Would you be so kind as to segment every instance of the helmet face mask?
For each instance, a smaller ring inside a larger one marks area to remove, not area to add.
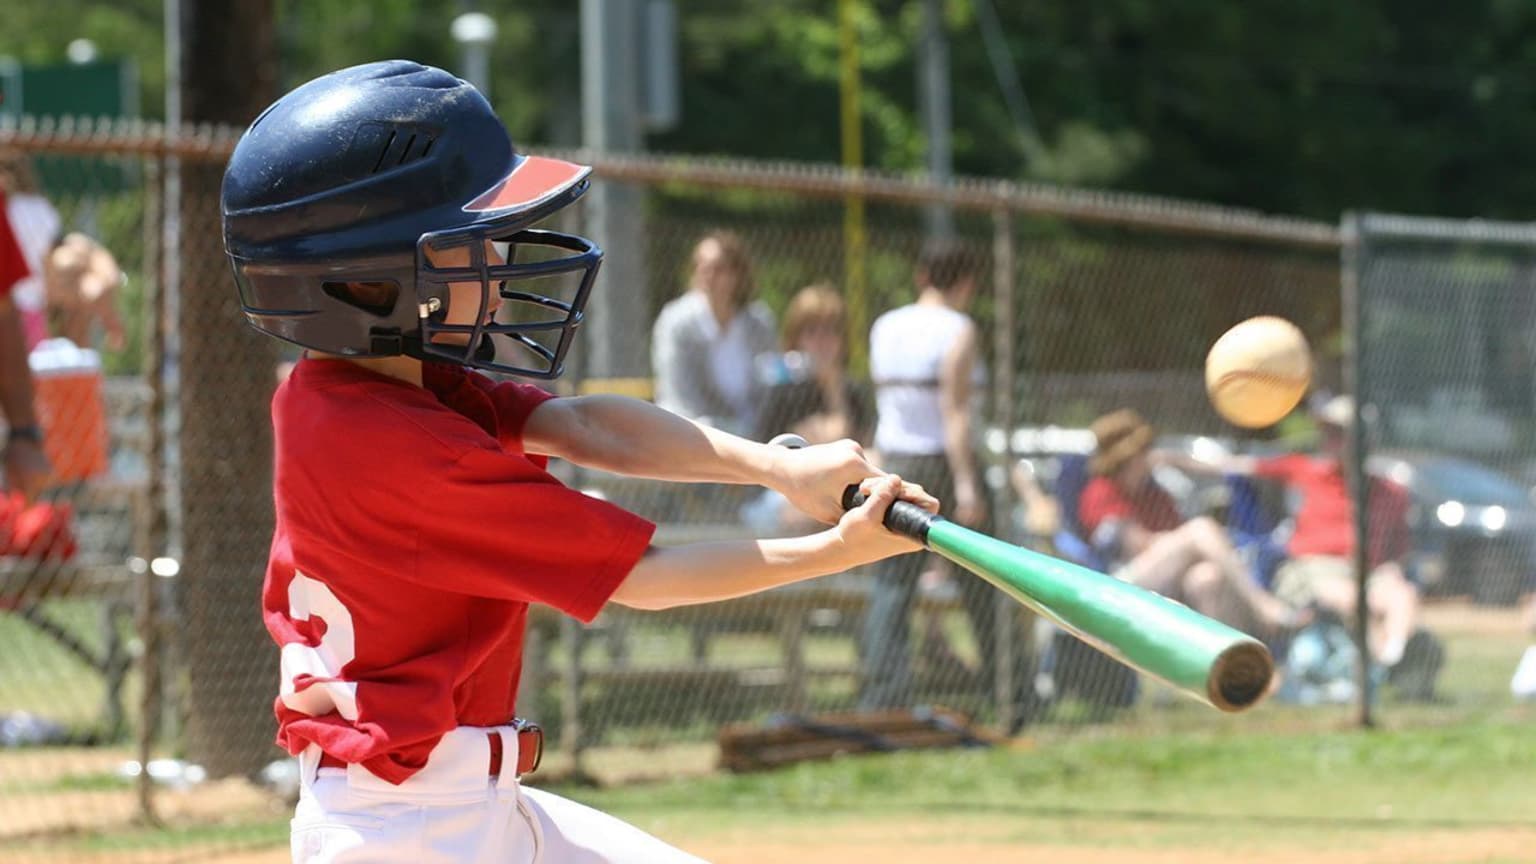
[[[524,229],[512,233],[454,232],[423,235],[417,246],[416,297],[422,337],[420,350],[422,358],[451,361],[502,373],[545,379],[557,377],[563,370],[563,359],[584,316],[583,310],[600,264],[602,251],[586,238],[546,230]],[[436,263],[448,249],[464,249],[457,257],[468,259],[463,266],[443,266]],[[466,300],[472,305],[462,311],[453,307]],[[487,254],[487,241],[493,245],[495,259]]]
[[[558,377],[598,269],[603,252],[587,239],[531,227],[579,198],[588,187],[590,169],[560,160],[519,155],[489,105],[472,86],[444,71],[406,61],[386,61],[344,69],[302,85],[270,106],[243,135],[226,169],[221,199],[226,244],[245,315],[254,328],[308,349],[351,357],[412,356],[534,378]]]

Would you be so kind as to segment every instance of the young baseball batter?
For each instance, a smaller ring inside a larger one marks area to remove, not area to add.
[[[541,602],[588,622],[608,603],[655,609],[745,595],[917,548],[882,529],[878,517],[897,496],[938,507],[921,489],[879,474],[851,441],[793,451],[756,444],[693,424],[645,403],[608,397],[556,398],[532,386],[495,382],[470,367],[545,379],[558,375],[602,253],[586,239],[527,227],[575,200],[587,188],[587,167],[515,153],[502,125],[474,87],[438,69],[395,60],[350,68],[309,82],[280,99],[245,131],[227,168],[221,197],[225,235],[245,315],[256,328],[307,349],[274,399],[276,528],[263,596],[266,625],[281,649],[279,743],[302,760],[303,784],[291,835],[296,862],[669,862],[698,860],[610,817],[517,782],[539,759],[540,733],[513,716],[528,605]],[[767,485],[831,528],[807,537],[653,548],[650,522],[563,486],[544,471],[549,456],[641,477]],[[872,499],[845,515],[838,500],[849,483],[861,483]]]

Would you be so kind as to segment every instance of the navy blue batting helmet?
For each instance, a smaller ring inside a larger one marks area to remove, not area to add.
[[[238,142],[224,175],[221,199],[225,241],[247,320],[259,330],[309,349],[356,357],[401,355],[458,362],[494,371],[541,378],[558,376],[601,259],[601,250],[585,238],[529,227],[580,197],[588,186],[588,166],[518,154],[487,101],[472,85],[438,68],[396,59],[353,67],[312,80],[282,97],[259,116]],[[478,314],[461,309],[450,324],[450,285],[480,283]]]

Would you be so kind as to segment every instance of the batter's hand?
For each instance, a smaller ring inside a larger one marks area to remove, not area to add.
[[[842,495],[845,488],[885,474],[868,461],[861,446],[852,440],[844,440],[797,449],[777,448],[775,465],[768,486],[783,495],[798,509],[814,519],[829,524],[836,524],[843,516]],[[900,496],[925,506],[934,499],[915,484],[905,484]]]
[[[929,512],[938,512],[938,501],[925,493],[917,484],[905,484],[895,475],[867,478],[860,485],[860,490],[866,497],[865,502],[858,507],[845,513],[835,529],[856,564],[867,563],[895,555],[922,550],[922,544],[905,536],[889,531],[883,524],[884,515],[894,501],[900,499],[913,501]]]

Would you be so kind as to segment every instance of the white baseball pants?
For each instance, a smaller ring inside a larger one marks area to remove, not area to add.
[[[291,830],[291,850],[294,864],[612,864],[703,864],[702,859],[689,855],[607,814],[543,791],[521,787],[516,778],[517,736],[513,726],[491,730],[465,727],[448,733],[433,751],[427,766],[398,787],[378,778],[360,766],[318,768],[319,753],[316,747],[301,755],[302,787]],[[501,735],[504,750],[501,777],[489,777],[490,751],[486,731]]]

